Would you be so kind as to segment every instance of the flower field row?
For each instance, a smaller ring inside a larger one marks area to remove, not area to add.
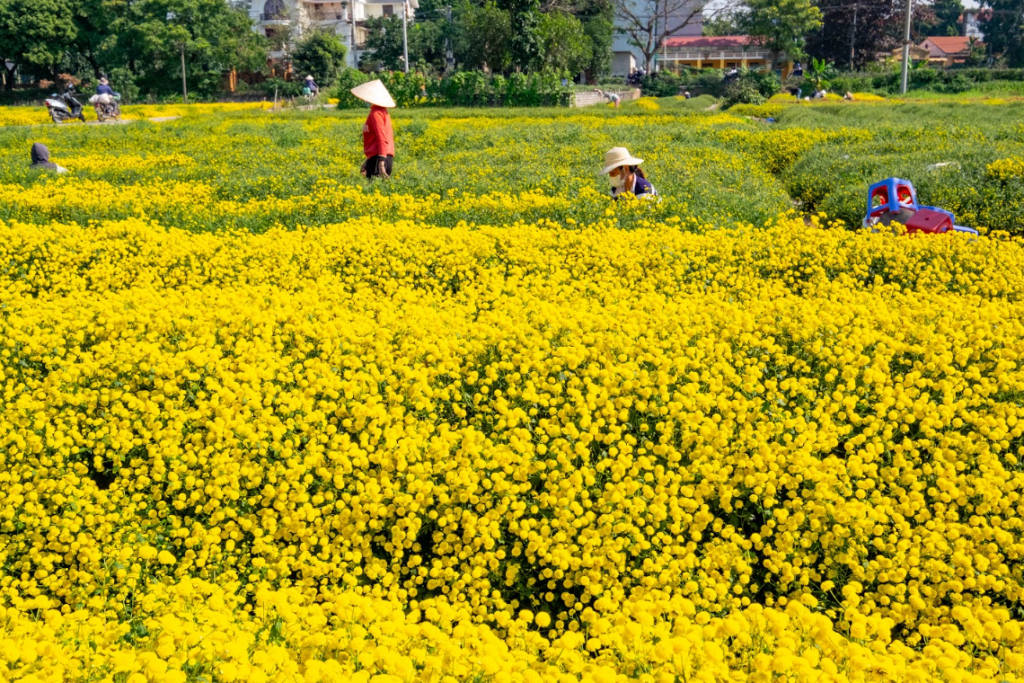
[[[605,218],[607,189],[597,174],[603,152],[621,144],[640,156],[664,202],[643,212],[618,212],[620,228],[644,227],[673,216],[697,224],[763,223],[795,206],[806,212],[824,212],[852,227],[861,223],[867,184],[892,175],[913,180],[923,202],[953,211],[962,225],[1021,234],[1024,229],[1024,178],[1012,172],[1014,159],[1024,158],[1024,130],[1019,123],[1021,104],[829,104],[786,107],[777,124],[766,124],[737,113],[695,111],[678,102],[662,100],[654,111],[631,110],[447,111],[398,111],[395,116],[398,169],[394,182],[369,189],[359,176],[360,112],[315,111],[277,114],[241,109],[157,124],[21,128],[0,128],[0,219],[61,222],[141,218],[196,231],[242,228],[258,233],[276,226],[325,225],[365,216],[389,220],[419,218],[432,225],[454,226],[460,223],[503,225],[544,220],[591,225]],[[72,171],[57,180],[27,170],[28,147],[34,140],[48,144],[56,161]]]
[[[653,212],[622,231],[617,220],[642,206],[623,203],[587,227],[549,220],[498,227],[432,227],[419,220],[361,218],[311,229],[196,233],[135,218],[84,225],[47,221],[0,224],[0,539],[3,664],[7,679],[86,680],[453,680],[1018,680],[1024,673],[1021,627],[1024,469],[1024,245],[1010,238],[926,239],[852,233],[786,214],[763,226],[720,230]]]

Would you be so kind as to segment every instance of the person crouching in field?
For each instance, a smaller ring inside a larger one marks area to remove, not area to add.
[[[595,89],[595,92],[608,100],[610,104],[613,104],[615,108],[619,108],[621,100],[620,96],[616,93],[612,92],[606,92],[600,89]]]
[[[609,176],[612,185],[611,192],[612,198],[616,200],[622,195],[627,193],[638,198],[652,198],[658,195],[653,185],[646,178],[644,173],[639,167],[643,160],[632,156],[625,147],[614,147],[605,154],[602,174]]]
[[[46,145],[39,143],[34,143],[30,151],[31,163],[30,168],[37,170],[50,170],[60,174],[68,173],[68,170],[50,161],[50,153]]]
[[[364,160],[361,170],[362,175],[371,179],[377,177],[387,179],[392,175],[395,149],[392,125],[388,110],[396,105],[383,83],[379,79],[362,84],[350,90],[353,95],[371,105],[371,110],[363,128]]]

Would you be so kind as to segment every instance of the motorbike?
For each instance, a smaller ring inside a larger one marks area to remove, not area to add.
[[[69,87],[65,93],[61,95],[54,94],[45,100],[45,104],[54,123],[62,123],[65,121],[77,118],[83,122],[86,120],[83,111],[83,106],[74,96],[74,87]]]
[[[119,104],[120,94],[115,93],[113,96],[105,94],[92,96],[89,101],[94,107],[98,121],[102,122],[110,120],[120,121],[121,113]]]

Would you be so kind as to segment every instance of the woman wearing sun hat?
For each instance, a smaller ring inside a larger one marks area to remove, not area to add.
[[[608,175],[612,184],[611,195],[616,201],[621,194],[628,193],[636,197],[652,198],[657,195],[655,188],[646,178],[644,173],[639,167],[643,160],[632,156],[625,147],[615,147],[605,153],[602,175]]]
[[[381,80],[374,80],[351,89],[352,95],[371,104],[371,110],[363,128],[364,154],[366,159],[360,172],[368,178],[380,177],[386,179],[392,175],[394,154],[394,136],[388,109],[397,106]]]

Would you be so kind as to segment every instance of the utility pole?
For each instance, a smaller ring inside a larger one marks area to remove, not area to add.
[[[187,105],[187,80],[186,76],[185,47],[186,39],[184,36],[179,43],[181,63],[183,97],[183,102]],[[166,16],[168,24],[176,24],[177,16],[174,11],[167,11]],[[187,33],[185,35],[187,38]]]
[[[662,62],[659,66],[659,70],[665,65],[667,65],[667,34],[666,34],[668,26],[668,11],[667,0],[664,4],[664,24],[662,28],[662,44],[663,48],[662,57]]]
[[[903,57],[901,73],[901,94],[905,95],[908,88],[908,73],[910,54],[911,28],[912,8],[912,0],[906,0],[905,35],[903,50]]]
[[[403,15],[402,19],[403,37],[404,69],[405,73],[408,74],[409,70],[408,44],[407,33],[408,0],[403,0]]]
[[[858,11],[859,7],[859,3],[854,3],[854,10],[851,34],[850,51],[850,63],[849,65],[850,71],[853,71],[855,55],[855,43],[857,20]]]
[[[448,25],[448,34],[446,37],[446,50],[445,73],[451,73],[454,69],[454,60],[451,37],[452,29],[452,7],[449,5],[445,7]]]
[[[187,93],[187,80],[186,76],[185,53],[185,44],[183,40],[181,44],[181,65],[182,77],[183,99],[184,104],[188,104]]]

